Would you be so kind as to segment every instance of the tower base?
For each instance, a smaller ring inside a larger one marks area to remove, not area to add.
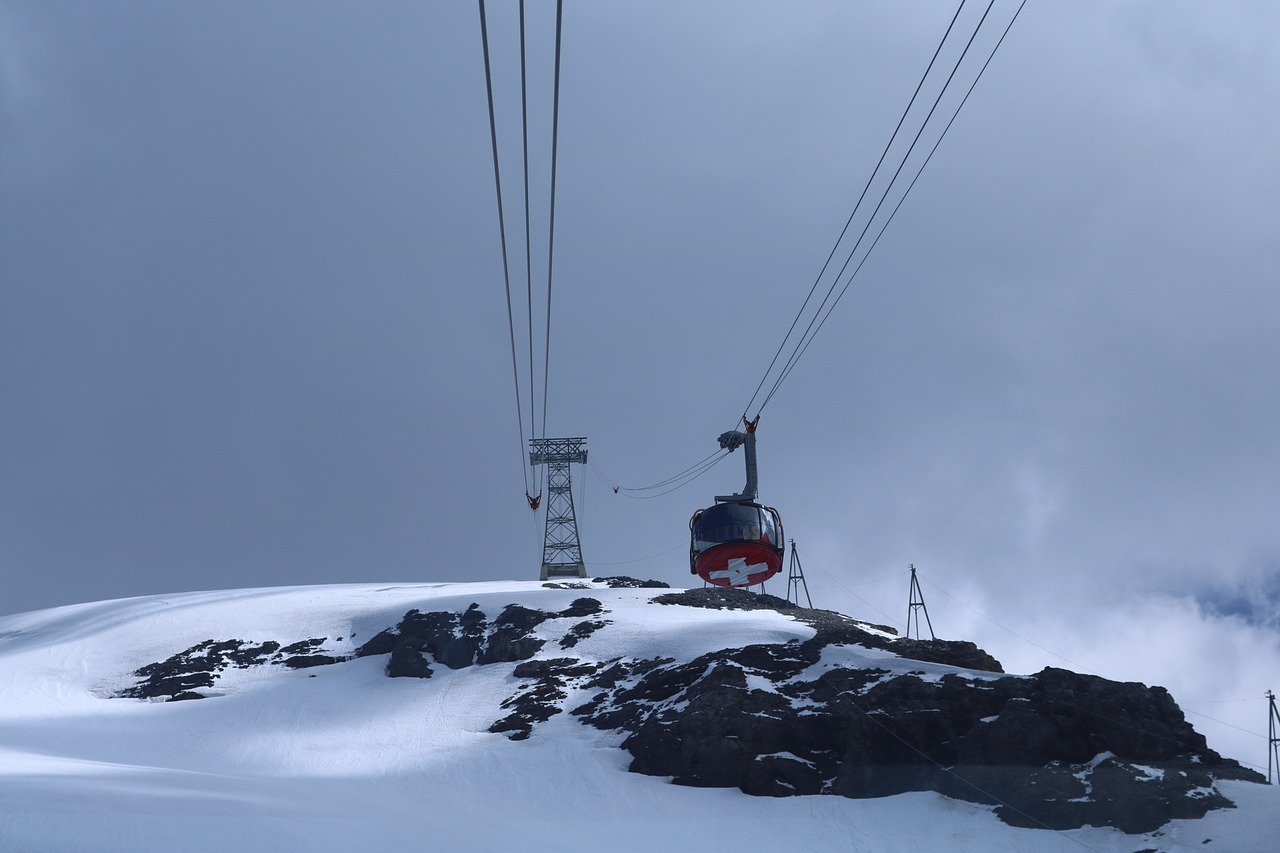
[[[586,578],[587,574],[585,570],[585,565],[581,563],[573,564],[569,564],[549,565],[544,563],[541,568],[540,580],[546,581],[551,578],[566,577]]]

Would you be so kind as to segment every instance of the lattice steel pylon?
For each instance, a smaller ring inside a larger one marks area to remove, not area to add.
[[[540,575],[541,580],[557,577],[587,577],[582,555],[571,488],[570,464],[585,464],[587,460],[586,438],[571,438],[530,439],[530,465],[547,465],[547,499],[543,556]]]

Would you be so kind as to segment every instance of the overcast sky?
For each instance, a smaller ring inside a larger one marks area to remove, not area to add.
[[[0,0],[0,613],[133,595],[267,584],[537,578],[542,523],[525,505],[477,9],[469,0],[241,2]],[[1030,2],[910,197],[813,345],[764,412],[759,433],[761,500],[777,507],[798,544],[815,604],[879,622],[905,621],[909,564],[918,567],[937,633],[977,641],[1017,672],[1055,664],[1169,687],[1217,749],[1265,768],[1265,700],[1280,671],[1280,334],[1280,7],[1268,2]],[[629,574],[687,585],[687,517],[743,482],[740,453],[682,490],[641,501],[607,487],[657,482],[711,453],[750,397],[810,287],[956,8],[952,2],[569,2],[564,18],[548,435],[586,436],[594,467],[575,469],[584,556],[592,574]],[[516,303],[524,298],[516,3],[491,0],[488,10]],[[554,4],[528,2],[534,269],[544,287]],[[1005,26],[1017,3],[997,0],[987,34]]]

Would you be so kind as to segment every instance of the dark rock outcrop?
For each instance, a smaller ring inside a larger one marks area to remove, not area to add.
[[[652,603],[711,609],[752,610],[773,610],[790,614],[801,608],[787,600],[761,593],[752,593],[743,589],[708,586],[659,595],[651,599]]]
[[[612,576],[608,577],[593,578],[593,583],[602,583],[611,588],[648,588],[652,589],[663,588],[670,588],[670,585],[664,582],[653,580],[644,580],[623,576]]]
[[[742,589],[707,587],[656,596],[652,603],[714,609],[747,610],[773,610],[787,615],[814,628],[818,635],[811,641],[819,646],[845,644],[888,650],[910,659],[994,672],[1004,672],[999,662],[969,641],[917,640],[881,636],[885,634],[896,635],[896,631],[889,627],[860,622],[833,611],[805,608],[774,596],[752,593]]]
[[[517,665],[513,673],[518,678],[534,679],[532,684],[524,685],[512,696],[502,702],[502,707],[511,713],[491,725],[489,731],[497,733],[505,733],[513,740],[525,739],[530,735],[535,723],[544,722],[561,711],[560,703],[567,697],[566,687],[572,682],[579,685],[586,677],[599,671],[603,665],[584,663],[574,658],[559,658],[546,660],[528,661]]]
[[[289,668],[298,669],[329,665],[340,662],[346,657],[318,653],[320,649],[328,638],[314,638],[293,643],[280,649],[279,656],[284,656],[280,663]]]
[[[132,674],[140,679],[135,685],[115,693],[117,698],[164,699],[174,701],[207,698],[197,690],[214,687],[220,674],[227,669],[243,669],[270,664],[278,664],[294,669],[333,664],[347,659],[341,656],[318,653],[328,638],[311,638],[285,646],[273,640],[254,642],[237,639],[219,641],[208,639],[161,661],[143,666]]]
[[[564,649],[573,647],[596,631],[612,623],[608,620],[587,620],[574,625],[560,641],[560,647]]]
[[[451,669],[461,669],[468,666],[529,660],[541,650],[547,640],[534,636],[532,632],[548,619],[592,617],[605,609],[597,599],[584,597],[573,601],[570,606],[559,612],[542,611],[511,603],[490,623],[477,604],[473,604],[463,613],[409,611],[398,625],[381,632],[356,650],[356,657],[389,654],[388,675],[395,677],[430,677],[431,671],[426,656]],[[576,637],[569,646],[588,635],[596,628],[575,627]]]
[[[218,674],[229,667],[244,668],[264,663],[281,648],[279,643],[272,641],[255,644],[237,639],[218,641],[210,639],[197,644],[162,661],[144,666],[135,671],[134,675],[141,679],[135,686],[120,691],[119,696],[124,697],[150,699],[166,697],[170,700],[205,698],[195,690],[214,686]]]
[[[1164,691],[1051,669],[1030,677],[994,677],[976,672],[892,674],[882,669],[813,668],[822,646],[811,642],[754,646],[711,653],[684,664],[637,665],[574,713],[593,726],[627,732],[623,745],[633,756],[631,771],[672,778],[677,785],[739,788],[749,794],[772,796],[827,793],[857,798],[877,797],[912,791],[935,791],[959,799],[995,805],[1001,818],[1014,825],[1063,829],[1092,824],[1136,832],[1151,831],[1173,818],[1197,816],[1230,804],[1212,789],[1213,779],[1257,777],[1208,749]]]

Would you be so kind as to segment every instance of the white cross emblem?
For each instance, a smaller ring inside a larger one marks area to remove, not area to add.
[[[728,580],[730,586],[746,586],[750,575],[769,569],[767,563],[756,563],[748,565],[744,558],[730,558],[727,563],[727,567],[722,570],[710,572],[709,577],[713,579],[723,579]]]

